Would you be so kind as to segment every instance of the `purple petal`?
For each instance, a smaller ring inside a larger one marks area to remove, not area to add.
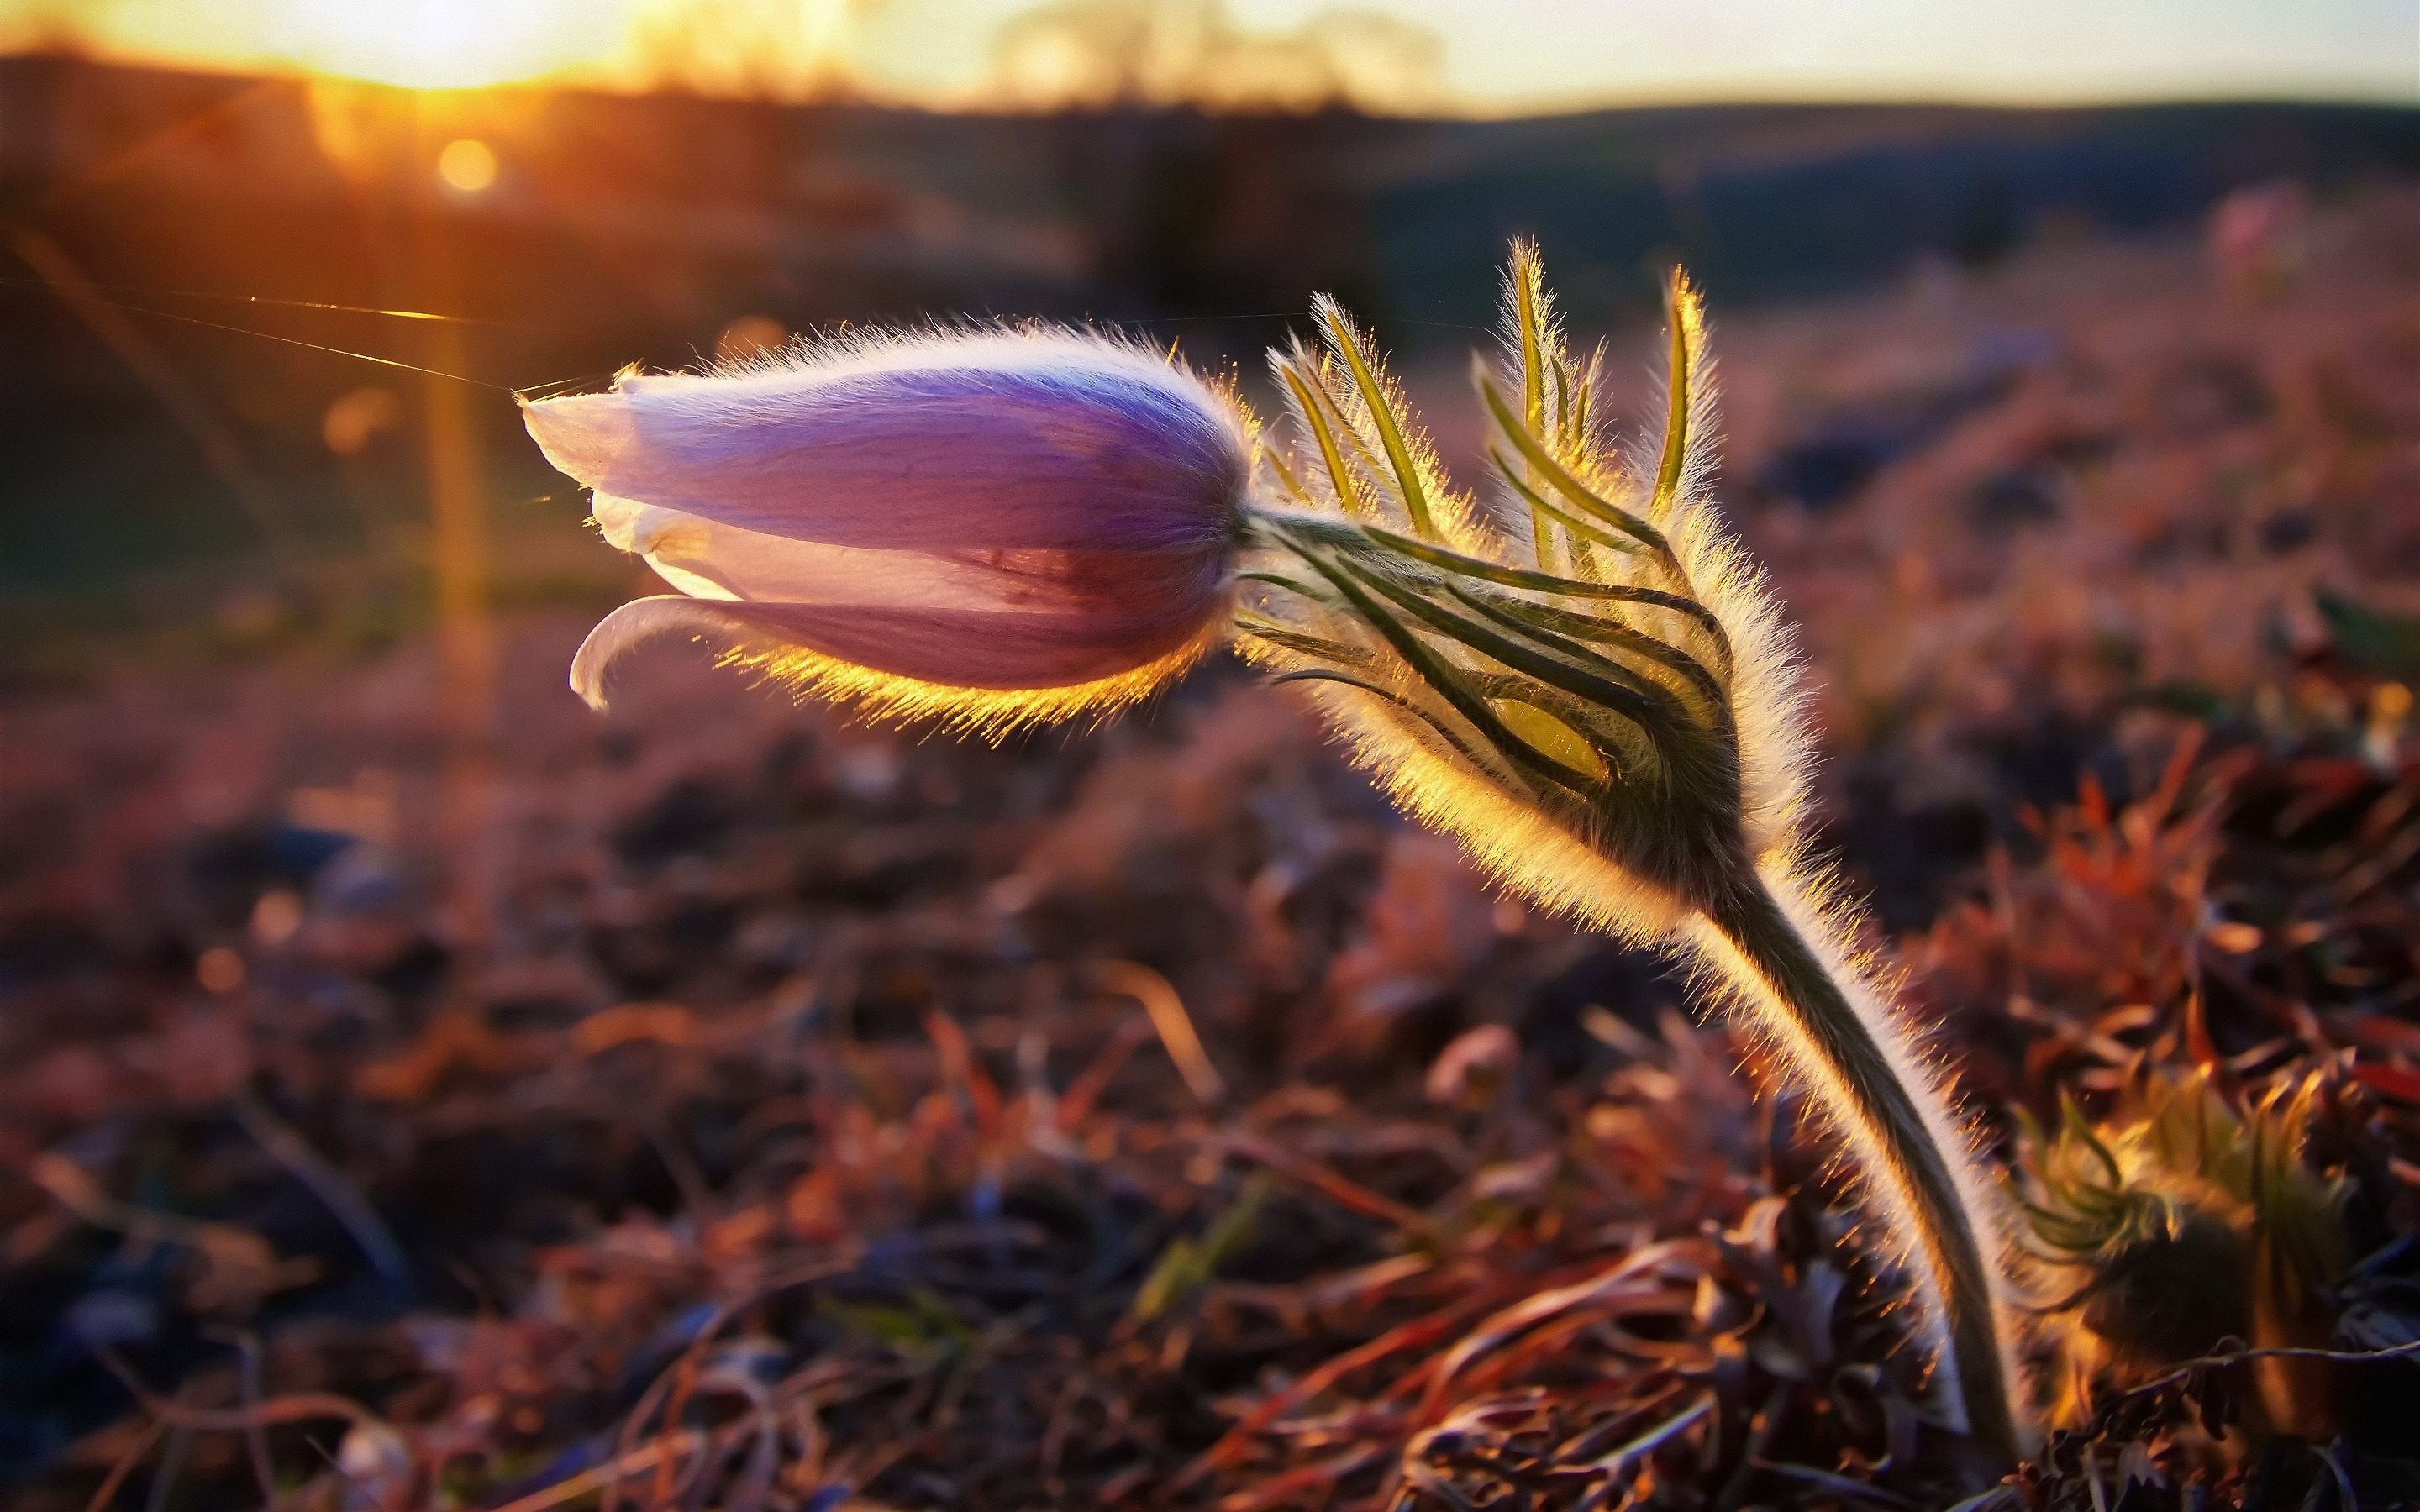
[[[1184,550],[1221,542],[1249,465],[1235,423],[1191,376],[1122,347],[1076,337],[992,336],[912,343],[885,360],[919,359],[925,366],[869,366],[845,363],[731,377],[624,378],[613,393],[528,405],[527,424],[554,464],[604,494],[669,507],[762,533],[849,547],[922,551],[1100,548],[1140,551]]]
[[[602,709],[604,671],[624,651],[656,635],[683,632],[756,650],[798,646],[865,669],[944,686],[985,689],[1031,690],[1067,687],[1116,676],[1178,650],[1201,631],[1204,620],[1151,611],[1078,616],[981,609],[921,609],[907,610],[867,607],[741,602],[664,595],[625,603],[594,628],[573,660],[570,687],[594,706]]]
[[[596,513],[611,543],[643,554],[652,567],[681,590],[703,597],[827,605],[876,605],[894,609],[985,609],[1076,614],[1158,611],[1179,618],[1200,618],[1215,608],[1224,553],[1213,548],[1158,551],[1007,549],[929,553],[830,546],[754,532],[659,506],[642,506],[600,494]]]

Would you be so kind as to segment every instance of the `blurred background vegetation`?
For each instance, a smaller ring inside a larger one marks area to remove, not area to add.
[[[2025,109],[1838,105],[1680,106],[1491,121],[1369,116],[1335,92],[1285,113],[1139,102],[1160,85],[1095,57],[1095,107],[1003,116],[522,88],[434,93],[324,77],[258,79],[132,68],[59,54],[0,57],[0,214],[15,245],[0,297],[10,463],[0,487],[13,542],[0,571],[13,673],[42,656],[40,626],[178,616],[271,561],[287,593],[330,575],[357,609],[399,590],[374,580],[425,557],[424,375],[380,360],[460,374],[497,528],[525,542],[497,560],[506,593],[543,593],[582,556],[539,544],[582,512],[519,440],[508,389],[597,381],[628,362],[667,367],[849,321],[1036,316],[1119,324],[1260,383],[1258,350],[1281,338],[1315,289],[1339,293],[1412,363],[1467,350],[1492,319],[1494,269],[1512,236],[1539,236],[1580,330],[1635,328],[1650,318],[1663,269],[1686,262],[1722,312],[1987,274],[2027,248],[2190,232],[2229,189],[2285,178],[2333,203],[2420,168],[2420,116],[2391,106],[2266,104]],[[396,319],[376,310],[442,313],[448,323]]]

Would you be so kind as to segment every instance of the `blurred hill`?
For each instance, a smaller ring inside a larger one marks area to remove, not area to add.
[[[1725,310],[1871,286],[1928,263],[1983,270],[2032,241],[2185,226],[2234,185],[2289,177],[2324,194],[2420,171],[2420,111],[2360,107],[2211,105],[2044,111],[1889,107],[1686,107],[1497,122],[1130,110],[998,117],[553,91],[417,94],[339,82],[178,74],[39,54],[0,60],[0,299],[7,469],[0,494],[13,546],[0,564],[0,598],[50,597],[161,569],[256,555],[264,537],[283,537],[287,560],[345,560],[411,533],[419,493],[411,440],[427,378],[343,352],[458,372],[494,386],[481,400],[502,509],[556,486],[520,444],[507,388],[601,378],[626,363],[690,363],[726,342],[844,321],[1003,313],[1131,322],[1214,364],[1255,360],[1315,288],[1338,292],[1400,347],[1464,346],[1489,318],[1494,270],[1508,236],[1538,234],[1583,330],[1645,316],[1659,270],[1684,259]],[[434,168],[445,145],[484,142],[496,170],[483,189],[447,188]],[[315,306],[446,312],[473,322],[444,325]],[[95,326],[95,305],[121,315],[115,342]],[[55,291],[62,276],[85,286],[84,313]]]

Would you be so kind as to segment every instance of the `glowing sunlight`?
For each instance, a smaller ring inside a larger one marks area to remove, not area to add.
[[[1681,8],[1637,0],[0,0],[0,54],[62,46],[122,61],[338,77],[430,89],[520,83],[796,100],[839,96],[925,107],[1047,109],[1123,97],[1195,100],[1227,107],[1339,95],[1382,111],[1492,115],[1694,100],[1920,100],[2024,104],[2164,98],[2420,100],[2412,63],[2420,27],[2409,0],[2309,0],[2296,8],[2246,0],[1990,0],[1954,7],[1885,0],[1831,8],[1775,0],[1709,0]]]
[[[597,27],[597,8],[576,0],[407,0],[380,5],[289,5],[280,31],[292,61],[314,71],[414,87],[465,87],[531,78],[584,60],[613,42],[614,28]]]

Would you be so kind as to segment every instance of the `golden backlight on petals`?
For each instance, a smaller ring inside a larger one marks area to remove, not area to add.
[[[449,187],[465,193],[477,193],[491,186],[497,175],[497,162],[491,148],[476,138],[462,138],[447,144],[439,154],[437,168],[439,176]]]
[[[996,742],[1019,730],[1090,716],[1097,724],[1172,684],[1223,640],[1223,627],[1214,623],[1191,642],[1157,659],[1117,675],[1082,684],[1034,689],[992,689],[945,686],[867,669],[793,645],[770,651],[741,645],[721,653],[717,665],[757,672],[789,688],[797,697],[850,705],[867,719],[906,723],[930,721],[952,733],[971,734]]]

